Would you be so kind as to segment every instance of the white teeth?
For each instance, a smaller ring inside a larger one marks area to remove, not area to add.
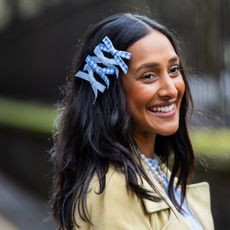
[[[151,110],[155,112],[165,112],[165,113],[173,111],[174,107],[175,107],[175,103],[173,104],[172,104],[168,106],[155,107],[151,107]]]

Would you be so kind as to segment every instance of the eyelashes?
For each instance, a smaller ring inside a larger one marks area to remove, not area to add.
[[[178,76],[181,72],[182,68],[178,65],[175,65],[171,67],[169,73],[170,74],[173,76]]]
[[[146,81],[152,81],[158,78],[161,74],[160,70],[158,71],[149,71],[145,73],[142,75],[141,75],[140,79]],[[180,67],[181,66],[177,64],[172,66],[168,69],[168,72],[169,76],[173,78],[179,76],[181,74],[182,68]]]
[[[152,80],[156,78],[157,78],[157,74],[156,74],[153,72],[149,72],[147,73],[142,76],[141,75],[141,79],[146,80]]]

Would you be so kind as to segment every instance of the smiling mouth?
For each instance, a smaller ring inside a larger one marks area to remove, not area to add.
[[[174,102],[173,104],[166,106],[153,106],[149,108],[150,111],[154,113],[169,113],[173,111],[174,111],[174,110],[176,106],[176,105]]]

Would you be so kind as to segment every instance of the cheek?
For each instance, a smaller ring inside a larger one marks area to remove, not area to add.
[[[123,88],[125,97],[127,102],[129,106],[139,97],[140,91],[139,87],[134,83],[136,82],[125,80],[123,82]]]
[[[149,88],[145,86],[146,87],[139,86],[137,87],[130,87],[130,90],[127,92],[125,94],[128,105],[131,110],[135,110],[140,111],[144,109],[149,103],[153,96],[153,90],[150,86]]]
[[[143,97],[142,96],[143,94],[139,91],[133,90],[131,90],[127,93],[125,93],[125,97],[126,97],[127,104],[131,113],[132,113],[136,110],[137,113],[138,109],[141,105],[143,101]]]
[[[185,92],[185,84],[183,79],[182,76],[176,80],[175,85],[178,91],[178,95],[180,99],[182,98]]]

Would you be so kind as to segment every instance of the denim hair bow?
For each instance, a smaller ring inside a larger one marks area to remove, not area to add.
[[[85,60],[86,61],[86,65],[84,66],[83,71],[78,71],[74,76],[80,78],[89,82],[93,91],[94,95],[94,101],[95,103],[99,90],[102,94],[107,86],[107,89],[108,88],[110,84],[109,77],[106,75],[116,75],[117,79],[119,75],[119,70],[117,66],[119,66],[124,73],[128,73],[128,67],[125,63],[122,58],[129,60],[131,59],[131,53],[130,53],[123,51],[116,50],[113,45],[110,39],[106,36],[102,41],[104,42],[99,44],[95,47],[94,52],[96,56],[92,56],[88,55]],[[94,76],[94,72],[99,76],[102,78],[105,83],[106,87],[104,85],[96,80]],[[103,51],[109,53],[114,57],[112,58],[105,57]]]

